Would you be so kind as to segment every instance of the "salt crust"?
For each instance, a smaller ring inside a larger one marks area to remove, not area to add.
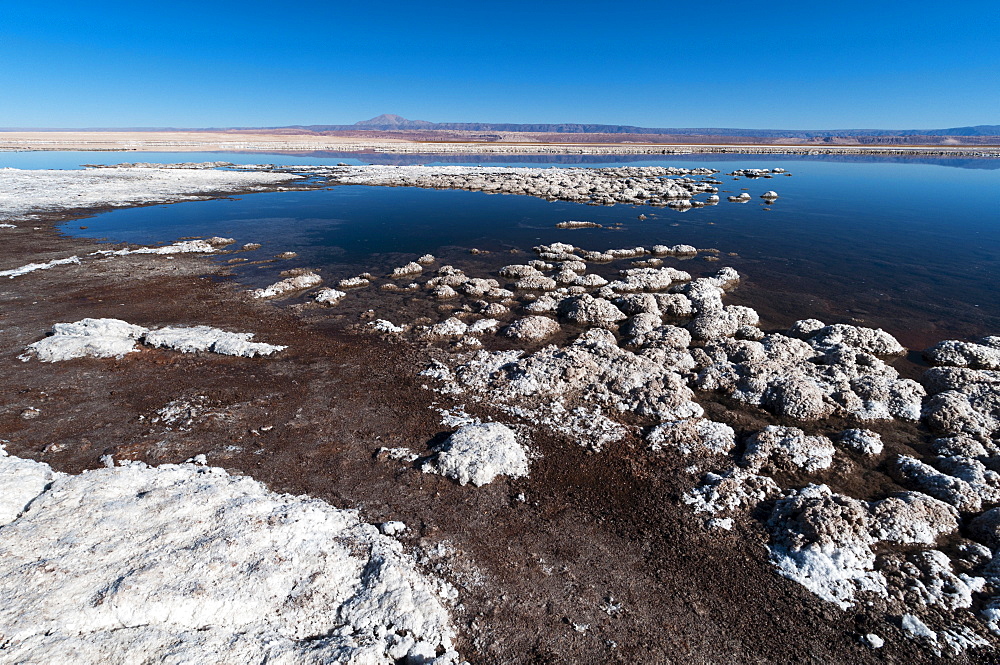
[[[500,423],[489,422],[463,425],[441,445],[435,457],[421,467],[424,472],[437,473],[455,479],[463,486],[470,482],[477,487],[490,483],[498,476],[523,477],[528,475],[528,460],[527,451],[517,440],[515,433],[508,427]]]
[[[47,465],[0,455],[6,525],[0,531],[0,625],[5,638],[4,659],[13,662],[125,663],[129,662],[296,663],[337,662],[454,664],[459,656],[450,648],[454,635],[441,596],[450,589],[419,573],[398,542],[359,520],[356,511],[335,509],[320,500],[273,493],[251,478],[231,476],[221,469],[188,464],[151,467],[135,461],[74,476],[53,473]]]
[[[254,333],[234,333],[206,326],[169,326],[152,330],[116,319],[99,319],[87,318],[74,323],[58,323],[53,326],[52,335],[29,345],[20,359],[27,360],[33,356],[43,362],[56,362],[85,357],[107,358],[114,357],[120,358],[127,354],[138,350],[135,345],[140,341],[148,346],[169,348],[186,353],[209,351],[219,354],[248,357],[271,355],[288,347],[261,343],[250,342]]]
[[[203,199],[207,195],[223,192],[269,189],[280,184],[299,179],[304,176],[282,173],[222,171],[201,169],[129,168],[107,168],[83,170],[26,170],[3,168],[0,172],[0,220],[15,221],[34,213],[109,206],[113,207]]]

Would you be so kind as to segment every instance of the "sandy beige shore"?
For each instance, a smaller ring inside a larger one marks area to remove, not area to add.
[[[38,151],[47,150],[163,152],[242,151],[266,152],[303,151],[490,154],[669,154],[702,153],[803,154],[1000,157],[1000,146],[848,146],[714,144],[594,143],[540,143],[529,140],[508,142],[416,141],[379,136],[374,138],[302,134],[255,132],[201,132],[169,131],[159,132],[121,131],[0,131],[0,151]]]

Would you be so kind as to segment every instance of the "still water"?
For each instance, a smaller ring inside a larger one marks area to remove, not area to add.
[[[249,195],[241,198],[120,210],[63,225],[68,234],[147,244],[189,236],[220,235],[264,244],[260,258],[285,250],[299,252],[295,265],[319,268],[328,281],[368,270],[376,274],[426,252],[475,270],[468,249],[490,250],[492,259],[475,258],[486,266],[528,260],[526,255],[510,257],[507,253],[559,240],[591,250],[682,243],[721,250],[719,262],[689,261],[680,267],[700,275],[731,264],[745,279],[729,301],[758,308],[765,328],[779,329],[803,317],[884,327],[913,349],[944,339],[1000,333],[1000,160],[859,158],[741,155],[670,155],[659,158],[606,156],[529,158],[465,155],[447,163],[546,166],[674,165],[691,168],[703,166],[728,172],[736,168],[786,168],[793,176],[738,180],[719,174],[722,204],[685,212],[642,206],[593,206],[508,195],[407,188],[340,186],[319,190]],[[315,153],[310,155],[202,153],[0,153],[0,165],[22,168],[77,168],[84,163],[223,161],[245,164],[442,163],[442,156]],[[236,269],[239,279],[255,285],[272,280],[289,261]],[[555,224],[568,219],[622,225],[622,229],[556,229]],[[754,197],[747,204],[727,203],[724,196],[745,190]],[[767,210],[758,195],[773,188],[781,197]]]

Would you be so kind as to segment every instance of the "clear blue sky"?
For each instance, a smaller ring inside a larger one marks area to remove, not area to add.
[[[870,0],[866,2],[644,2],[378,2],[136,1],[8,1],[0,2],[0,127],[249,126],[350,123],[384,113],[441,122],[583,122],[667,127],[828,128],[936,128],[1000,123],[1000,0],[964,2]]]

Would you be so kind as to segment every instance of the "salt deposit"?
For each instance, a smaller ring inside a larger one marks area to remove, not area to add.
[[[359,520],[355,511],[335,509],[320,500],[272,493],[251,478],[231,476],[220,469],[189,464],[152,467],[134,462],[72,476],[52,473],[45,465],[0,455],[0,475],[17,501],[31,502],[0,531],[0,625],[5,636],[4,657],[12,662],[154,662],[272,663],[357,662],[389,664],[400,661],[450,665],[459,659],[451,647],[454,633],[441,596],[442,584],[418,572],[414,561],[395,540]]]
[[[39,270],[47,270],[56,266],[72,264],[80,264],[80,259],[76,255],[61,259],[56,259],[43,263],[30,263],[17,268],[0,271],[0,277],[4,277],[13,278]]]
[[[434,166],[369,166],[317,167],[311,169],[344,184],[460,189],[474,191],[528,195],[549,199],[609,205],[618,203],[664,205],[686,202],[691,205],[690,198],[699,193],[714,193],[718,190],[712,185],[686,176],[694,174],[705,175],[713,172],[707,169],[693,171],[668,167],[568,168],[537,168]]]
[[[425,472],[438,473],[454,479],[462,485],[470,483],[478,487],[490,483],[498,476],[523,477],[528,475],[528,458],[526,449],[517,440],[515,433],[508,427],[500,423],[490,422],[465,425],[452,434],[439,448],[435,457],[422,467]]]
[[[38,170],[0,169],[0,220],[16,221],[41,212],[58,212],[82,208],[115,207],[205,199],[225,192],[270,190],[303,177],[286,173],[244,172],[183,168],[161,168],[108,168],[81,170]]]
[[[115,319],[93,319],[89,318],[73,323],[60,323],[53,326],[51,335],[28,346],[20,359],[27,360],[34,357],[43,362],[56,362],[85,357],[106,358],[115,357],[120,358],[127,354],[138,350],[135,345],[140,342],[148,346],[169,348],[186,353],[209,351],[218,354],[248,357],[271,355],[288,347],[252,342],[253,333],[233,333],[206,326],[183,327],[179,326],[170,326],[152,330]]]

